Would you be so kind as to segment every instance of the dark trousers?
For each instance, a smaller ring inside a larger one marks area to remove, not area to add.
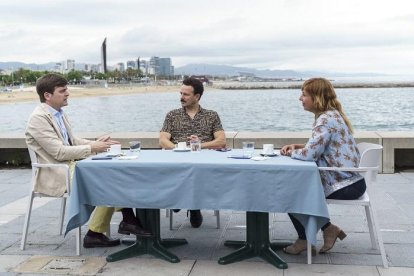
[[[341,189],[333,193],[326,198],[330,199],[351,200],[360,198],[365,192],[366,190],[366,184],[364,179],[361,179],[355,183]],[[288,214],[299,236],[299,239],[306,240],[306,236],[305,229],[299,221],[293,216],[294,215]],[[321,229],[322,231],[327,228],[331,224],[330,221],[324,225]]]

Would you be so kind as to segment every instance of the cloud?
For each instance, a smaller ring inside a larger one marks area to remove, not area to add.
[[[0,4],[2,14],[0,40],[0,60],[42,63],[74,58],[77,62],[100,63],[99,49],[104,38],[108,36],[108,51],[109,65],[139,57],[148,58],[152,56],[171,57],[175,66],[196,62],[236,65],[259,68],[341,71],[414,73],[407,64],[414,63],[414,58],[409,49],[414,47],[414,38],[410,34],[414,32],[413,15],[406,10],[412,1],[394,0],[391,4],[387,1],[330,1],[326,0],[312,1],[297,0],[291,1],[274,0],[204,1],[163,0],[145,1],[119,0],[115,2],[107,0],[73,1],[29,1],[17,0]]]

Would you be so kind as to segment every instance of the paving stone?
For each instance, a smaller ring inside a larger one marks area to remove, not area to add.
[[[390,196],[399,204],[409,204],[413,202],[414,192],[389,192]]]
[[[288,269],[284,271],[284,276],[299,276],[318,275],[341,276],[345,275],[360,276],[380,276],[376,268],[372,266],[371,267],[367,266],[354,266],[332,265],[315,264],[307,265],[291,264]]]
[[[253,263],[249,262],[241,262],[225,265],[218,265],[217,263],[210,261],[197,261],[194,266],[189,276],[204,276],[208,275],[223,276],[235,275],[242,276],[246,276],[257,275],[259,271],[261,276],[273,275],[271,276],[283,275],[283,270],[278,269],[271,265],[266,263],[258,262]]]
[[[155,259],[142,259],[134,258],[133,261],[129,260],[123,260],[115,262],[110,262],[106,264],[103,268],[97,275],[101,276],[112,275],[141,275],[162,276],[191,275],[190,272],[192,269],[195,262],[188,260],[182,260],[178,263],[174,264],[167,262],[163,260]]]
[[[380,188],[387,192],[404,192],[413,194],[414,192],[414,184],[410,183],[403,184],[399,184],[386,182],[386,183],[381,184]]]
[[[407,215],[408,216],[413,220],[414,220],[414,204],[410,203],[412,204],[400,204],[399,206]]]
[[[393,209],[378,209],[377,211],[377,215],[379,222],[380,228],[382,224],[382,222],[386,222],[392,224],[411,224],[414,222],[403,212],[402,212],[400,208],[397,208]]]
[[[414,244],[414,232],[402,231],[381,231],[384,242],[384,243],[389,244]]]
[[[393,266],[400,267],[414,267],[413,259],[414,253],[414,246],[411,244],[385,244],[385,250],[389,259],[392,262]]]
[[[8,248],[21,240],[21,234],[9,234],[1,233],[0,236],[0,251],[3,255],[4,254],[2,251]]]
[[[331,263],[337,265],[342,265],[363,266],[378,266],[382,265],[382,260],[381,255],[371,254],[358,254],[336,253],[329,253],[328,252]]]
[[[13,268],[30,258],[32,256],[26,255],[15,256],[13,255],[0,255],[0,272],[8,272]]]
[[[378,267],[378,271],[380,275],[381,276],[396,276],[394,275],[403,276],[410,276],[414,275],[414,268],[402,267],[391,267],[387,269],[386,269],[382,267]]]
[[[15,276],[19,274],[16,273],[12,273],[4,272],[0,272],[0,276]],[[24,276],[26,276],[25,274]]]
[[[66,261],[68,265],[66,266],[71,267],[70,263],[76,260],[85,260],[80,266],[76,267],[72,267],[73,270],[67,269],[57,269],[56,274],[69,274],[67,273],[78,275],[96,275],[102,268],[106,263],[105,258],[81,257],[70,257],[48,256],[33,256],[23,263],[18,266],[12,270],[12,272],[23,273],[31,273],[38,274],[50,272],[52,271],[46,269],[51,267],[50,264],[64,263]],[[63,265],[61,268],[65,268]],[[52,274],[55,274],[53,271]]]

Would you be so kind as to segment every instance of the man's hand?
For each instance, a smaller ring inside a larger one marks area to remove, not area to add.
[[[113,144],[120,144],[120,142],[118,141],[112,140],[111,141],[110,136],[103,136],[99,138],[95,141],[104,142],[109,142]]]
[[[189,136],[191,137],[187,137],[187,140],[190,141],[199,141],[199,140],[198,136],[194,135]]]
[[[119,144],[119,142],[110,140],[105,142],[103,141],[97,141],[93,142],[90,146],[91,146],[91,152],[95,152],[98,153],[102,152],[106,152],[109,147],[110,149],[110,146],[115,144]]]

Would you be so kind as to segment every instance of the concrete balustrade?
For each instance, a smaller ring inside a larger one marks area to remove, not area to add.
[[[380,173],[394,173],[396,162],[405,166],[414,166],[414,131],[400,132],[365,131],[355,132],[355,138],[358,143],[364,142],[380,144],[384,147],[382,159],[380,163]],[[258,149],[262,148],[264,144],[270,143],[275,145],[275,148],[280,148],[287,144],[295,144],[306,143],[312,133],[309,130],[304,132],[226,132],[226,142],[228,148],[242,148],[242,142],[247,141],[255,142],[255,148]],[[123,148],[129,148],[128,142],[135,140],[141,141],[143,149],[159,149],[158,142],[159,132],[123,132],[111,133],[98,132],[94,133],[76,133],[77,137],[80,137],[92,140],[104,135],[110,135],[112,139],[120,141]],[[0,133],[0,164],[15,158],[20,158],[20,163],[29,163],[30,161],[26,148],[25,137],[23,133]]]

